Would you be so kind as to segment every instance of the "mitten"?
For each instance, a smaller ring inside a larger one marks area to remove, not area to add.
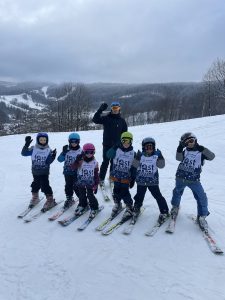
[[[198,144],[196,144],[196,149],[200,152],[201,152],[205,149],[204,146],[202,146]]]
[[[26,136],[25,139],[25,146],[28,147],[29,147],[31,143],[33,140],[31,137],[32,136]]]
[[[76,158],[77,163],[78,162],[83,160],[83,154],[78,154]]]
[[[132,179],[130,182],[129,187],[132,189],[134,186],[135,182],[136,181]]]
[[[107,109],[108,105],[108,104],[104,102],[100,105],[99,110],[100,112],[101,110],[101,112]]]
[[[160,150],[158,148],[155,152],[155,153],[159,158],[162,157],[162,154]]]
[[[66,154],[68,150],[68,145],[64,145],[62,151],[65,155]]]
[[[140,161],[142,153],[139,149],[135,157],[136,160]]]
[[[53,159],[55,159],[57,151],[56,150],[55,148],[52,152],[52,154],[51,154]]]
[[[98,185],[94,185],[93,188],[94,195],[95,194],[97,194],[98,189]]]
[[[185,147],[184,143],[180,141],[178,147],[177,148],[177,152],[180,153],[182,152],[184,147]]]

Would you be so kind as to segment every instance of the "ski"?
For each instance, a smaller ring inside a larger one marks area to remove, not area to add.
[[[169,223],[165,231],[166,233],[173,234],[175,230],[176,222],[179,211],[179,210],[175,213],[172,212],[173,208],[172,207],[171,213],[170,220],[169,218]]]
[[[23,218],[31,211],[36,207],[37,207],[40,202],[44,199],[44,197],[40,197],[40,201],[35,205],[31,207],[26,208],[26,209],[17,216],[19,218]]]
[[[122,219],[116,223],[112,225],[108,228],[102,231],[102,235],[108,235],[112,233],[113,231],[117,229],[126,222],[131,219],[132,216],[125,218],[122,217]]]
[[[87,220],[80,226],[76,229],[79,231],[82,231],[87,228],[87,227],[93,220],[97,215],[97,214],[103,210],[104,208],[103,204],[102,206],[99,207],[97,213],[96,212],[95,216],[91,217],[93,216],[89,216]]]
[[[156,222],[153,226],[152,228],[151,228],[147,231],[145,233],[146,236],[150,236],[151,237],[155,235],[161,226],[169,220],[169,217],[167,218],[162,222],[158,222],[158,219]]]
[[[106,192],[104,183],[103,186],[101,183],[100,185],[100,189],[102,193],[103,199],[104,197],[104,201],[109,202],[110,200],[110,198]]]
[[[78,200],[79,199],[75,199],[75,203],[71,206],[66,208],[62,207],[60,208],[58,212],[57,212],[53,215],[48,218],[49,221],[53,221],[57,219],[62,215],[68,210],[72,207],[74,206],[74,205]]]
[[[65,227],[69,225],[84,214],[91,208],[87,207],[82,211],[82,213],[78,215],[77,216],[74,212],[73,215],[66,218],[58,221],[58,222],[61,226]]]
[[[223,250],[218,246],[216,241],[212,235],[208,230],[205,230],[199,226],[196,216],[192,215],[191,217],[190,215],[191,220],[196,224],[201,231],[204,239],[205,239],[211,251],[215,254],[219,255],[223,255]]]
[[[27,218],[24,219],[25,224],[26,223],[33,222],[31,221],[35,220],[46,212],[50,210],[59,204],[63,202],[64,201],[60,201],[57,203],[51,208],[45,211],[43,211],[41,210],[36,213],[32,215]]]
[[[111,221],[117,217],[120,213],[121,212],[123,211],[125,207],[121,207],[120,211],[119,209],[118,211],[115,215],[111,216],[103,221],[103,222],[94,229],[97,231],[101,231],[105,229],[107,225],[109,225]]]
[[[146,207],[142,207],[140,212],[138,216],[136,217],[133,216],[130,221],[130,224],[123,230],[123,234],[128,235],[130,235],[131,234],[136,223],[139,218],[140,215],[144,212],[145,208]]]

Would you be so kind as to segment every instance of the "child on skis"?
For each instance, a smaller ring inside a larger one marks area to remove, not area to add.
[[[110,178],[114,183],[113,195],[114,205],[112,212],[112,216],[117,214],[122,207],[121,200],[123,200],[126,205],[126,209],[124,213],[123,218],[128,218],[132,217],[133,211],[133,201],[129,191],[130,183],[132,187],[134,183],[131,181],[130,170],[132,163],[134,159],[135,153],[132,146],[133,136],[130,132],[124,132],[121,136],[121,140],[119,144],[114,146],[108,150],[107,155],[108,159],[113,159],[113,164],[112,169],[110,173]]]
[[[39,132],[36,137],[36,144],[29,148],[30,145],[33,140],[32,140],[31,136],[25,136],[25,144],[21,152],[22,156],[31,156],[32,164],[32,169],[33,181],[31,185],[32,198],[29,205],[30,208],[38,204],[39,200],[39,196],[38,194],[40,189],[46,196],[46,201],[42,209],[43,213],[56,205],[55,199],[53,197],[53,192],[51,187],[49,184],[49,175],[50,165],[54,160],[56,156],[56,148],[52,151],[49,146],[48,143],[49,138],[47,133]]]
[[[80,138],[79,134],[75,133],[71,133],[68,138],[69,145],[64,145],[61,153],[58,157],[57,160],[60,162],[64,162],[63,175],[64,173],[65,183],[65,190],[66,200],[64,204],[64,208],[66,209],[72,206],[75,202],[73,198],[73,192],[75,192],[76,196],[79,197],[78,188],[75,184],[77,178],[77,174],[76,170],[72,170],[72,165],[76,159],[77,155],[81,154],[82,150],[79,144],[80,144]]]
[[[181,162],[178,167],[176,174],[176,184],[174,189],[172,198],[171,202],[172,206],[171,213],[171,217],[174,218],[177,216],[182,195],[184,191],[185,187],[189,187],[192,191],[193,195],[197,202],[197,220],[201,228],[207,230],[208,226],[207,222],[205,218],[209,215],[208,206],[208,202],[207,197],[202,186],[200,182],[200,174],[205,160],[212,160],[215,158],[215,154],[205,147],[198,144],[196,136],[190,132],[182,134],[176,154],[176,159]]]
[[[95,195],[97,193],[99,181],[99,170],[98,163],[94,156],[95,152],[95,148],[93,144],[88,143],[83,146],[83,152],[78,155],[75,161],[72,166],[72,169],[77,169],[77,180],[75,184],[78,188],[79,198],[79,203],[75,211],[76,215],[82,214],[86,209],[89,204],[90,210],[91,208],[90,217],[94,217],[98,211],[99,206],[98,201]]]
[[[162,195],[159,188],[159,179],[158,168],[164,168],[165,164],[165,160],[160,150],[155,148],[156,144],[155,140],[151,137],[145,137],[142,142],[142,152],[139,150],[132,165],[132,177],[136,179],[137,187],[137,191],[134,197],[135,202],[134,205],[134,216],[138,217],[147,189],[151,192],[152,196],[156,199],[160,212],[158,220],[159,223],[163,223],[169,216],[169,211],[167,203],[165,199]]]

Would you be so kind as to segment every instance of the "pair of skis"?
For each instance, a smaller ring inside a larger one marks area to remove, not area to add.
[[[128,226],[124,229],[123,234],[130,235],[136,223],[138,218],[131,216],[124,217],[124,216],[117,222],[111,225],[110,227],[106,228],[112,221],[114,219],[125,209],[123,208],[121,208],[115,215],[111,216],[105,220],[97,227],[96,228],[97,231],[101,231],[102,235],[109,235],[129,220],[130,220],[130,222]],[[142,214],[145,208],[142,208],[140,214]]]
[[[40,202],[44,200],[44,197],[40,197],[40,201],[35,205],[33,206],[29,206],[16,217],[23,219],[21,218],[23,218],[29,214],[32,210],[38,206]]]
[[[74,212],[73,215],[66,218],[58,221],[59,224],[64,227],[68,226],[83,215],[91,209],[88,207],[81,212],[81,213],[77,215]],[[95,215],[91,216],[90,214],[88,218],[80,227],[78,227],[79,232],[80,231],[82,231],[90,224],[100,211],[104,209],[104,207],[103,205],[99,207],[98,210]]]

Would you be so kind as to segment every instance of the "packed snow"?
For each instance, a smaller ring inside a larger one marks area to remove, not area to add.
[[[4,102],[7,106],[16,108],[20,108],[15,104],[17,103],[20,104],[25,104],[29,106],[29,107],[34,109],[41,110],[45,107],[45,105],[38,103],[36,103],[33,101],[31,96],[26,94],[27,99],[24,99],[23,94],[18,94],[20,95],[6,95],[0,96],[0,102]],[[16,103],[14,103],[15,101]]]
[[[85,300],[89,299],[96,300],[147,300],[151,299],[158,300],[224,300],[225,264],[224,256],[217,256],[211,252],[198,227],[187,216],[196,212],[196,203],[190,190],[185,190],[182,200],[180,212],[177,221],[175,233],[171,235],[165,233],[166,226],[162,227],[154,237],[145,237],[144,232],[155,223],[159,213],[156,202],[147,191],[144,203],[146,209],[139,219],[131,235],[127,236],[122,234],[123,226],[108,236],[103,236],[94,228],[110,214],[113,203],[104,202],[99,190],[97,195],[100,204],[104,204],[105,208],[84,232],[78,232],[77,228],[87,217],[83,216],[68,227],[62,227],[56,222],[49,222],[47,218],[59,209],[56,207],[31,223],[26,223],[16,216],[28,206],[30,198],[30,185],[32,181],[30,157],[22,157],[20,153],[24,143],[25,134],[0,137],[0,255],[0,300]],[[128,128],[134,135],[134,150],[140,149],[142,138],[149,136],[154,137],[166,160],[166,168],[159,170],[161,191],[171,208],[170,201],[175,182],[175,174],[178,163],[175,159],[176,150],[180,136],[187,131],[192,131],[197,135],[199,144],[206,146],[217,155],[213,161],[207,161],[203,167],[201,181],[208,197],[210,214],[207,219],[212,233],[221,248],[225,250],[225,206],[224,193],[225,171],[224,146],[225,115],[166,123],[141,126]],[[57,202],[64,199],[64,178],[62,172],[63,165],[56,161],[51,166],[50,182]],[[100,164],[102,155],[102,130],[95,131],[80,132],[81,144],[92,141],[96,147],[96,157]],[[57,148],[58,154],[67,142],[68,133],[49,133],[50,145],[52,149]],[[131,191],[133,196],[136,190],[135,186]],[[31,135],[35,142],[35,135]]]

